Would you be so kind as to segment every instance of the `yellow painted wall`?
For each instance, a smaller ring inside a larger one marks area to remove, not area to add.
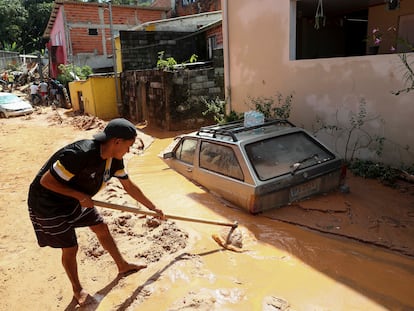
[[[350,127],[349,119],[352,112],[357,112],[362,98],[366,100],[366,108],[370,116],[377,118],[370,123],[370,131],[387,138],[380,161],[397,165],[403,162],[411,165],[414,161],[414,91],[396,96],[390,92],[404,87],[404,72],[397,54],[374,55],[353,57],[341,57],[318,59],[294,60],[291,56],[291,46],[295,39],[294,32],[295,17],[292,13],[292,8],[296,5],[294,0],[261,0],[259,5],[253,0],[222,0],[225,56],[224,60],[225,68],[226,95],[233,110],[241,112],[249,109],[246,103],[250,97],[270,97],[279,92],[285,96],[294,94],[290,121],[309,130],[315,129],[318,125],[317,120],[321,119],[328,125],[338,124],[338,120]],[[342,154],[346,141],[326,135],[320,137],[325,143]],[[399,14],[414,14],[413,0],[402,0]],[[358,157],[368,159],[378,159],[374,149],[367,148],[359,151]],[[403,149],[409,147],[409,152]]]
[[[96,116],[102,119],[111,119],[119,116],[117,109],[116,98],[115,82],[114,78],[109,76],[110,77],[93,77],[91,80],[92,85],[92,89],[94,93],[95,102]]]
[[[94,106],[93,94],[91,88],[91,84],[89,80],[83,80],[81,81],[74,81],[69,83],[69,87],[72,106],[74,111],[80,110],[79,95],[78,93],[81,92],[82,94],[84,108],[84,112],[92,115],[96,115],[96,112]]]
[[[82,92],[84,108],[84,112],[102,119],[107,120],[118,117],[119,116],[116,101],[116,95],[114,77],[110,76],[93,76],[84,81],[76,81],[69,83],[69,87],[70,91],[73,110],[79,110],[80,106],[78,92]]]

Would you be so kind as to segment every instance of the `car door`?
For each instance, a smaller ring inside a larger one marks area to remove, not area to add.
[[[193,180],[193,173],[194,167],[195,157],[198,141],[197,139],[189,137],[183,137],[178,143],[174,149],[174,158],[170,158],[170,166],[178,172],[186,177],[191,180]]]
[[[201,140],[199,149],[200,153],[196,163],[193,177],[196,182],[203,186],[211,192],[240,207],[248,209],[249,204],[251,197],[254,193],[254,185],[246,183],[246,177],[235,151],[230,145]]]

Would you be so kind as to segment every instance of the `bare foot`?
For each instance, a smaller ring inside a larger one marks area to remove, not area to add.
[[[130,263],[127,262],[120,270],[119,268],[119,274],[122,275],[128,275],[132,273],[137,272],[147,267],[147,265],[142,263],[138,264]]]
[[[83,288],[80,292],[74,292],[74,297],[80,306],[84,306],[86,305],[94,302],[94,298],[87,293]]]

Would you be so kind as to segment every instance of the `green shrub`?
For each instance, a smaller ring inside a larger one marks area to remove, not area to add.
[[[401,167],[400,169],[389,166],[391,165],[386,165],[380,162],[375,162],[368,160],[355,159],[349,163],[348,168],[354,175],[366,178],[378,179],[383,183],[389,185],[394,185],[397,179],[401,174],[402,170],[410,174],[414,174],[414,164],[408,167]]]
[[[85,66],[81,67],[70,64],[66,65],[62,64],[58,67],[61,73],[59,74],[57,78],[62,84],[66,85],[70,82],[75,80],[77,78],[76,77],[82,80],[86,80],[88,76],[93,73],[92,68],[88,66]]]
[[[243,113],[238,113],[232,110],[229,114],[226,114],[226,102],[221,100],[217,97],[213,100],[209,100],[203,97],[202,96],[201,100],[205,105],[207,109],[201,113],[205,116],[205,115],[209,114],[213,115],[214,121],[220,124],[224,124],[232,121],[236,121],[242,119],[243,117]]]
[[[293,100],[293,93],[285,97],[278,91],[274,97],[266,97],[262,96],[256,97],[248,97],[248,102],[246,103],[250,109],[258,111],[264,114],[265,118],[289,119]]]

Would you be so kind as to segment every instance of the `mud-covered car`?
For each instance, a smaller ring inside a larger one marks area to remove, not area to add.
[[[246,210],[253,214],[282,206],[295,201],[301,200],[312,195],[324,193],[337,189],[343,181],[345,172],[341,158],[305,130],[295,126],[287,120],[268,120],[253,126],[245,126],[243,121],[203,127],[198,131],[176,137],[170,148],[163,153],[163,158],[169,166],[192,181],[200,185],[229,202]]]
[[[4,92],[0,92],[0,118],[7,118],[13,116],[18,116],[27,115],[33,113],[33,108],[31,104],[12,93]]]

